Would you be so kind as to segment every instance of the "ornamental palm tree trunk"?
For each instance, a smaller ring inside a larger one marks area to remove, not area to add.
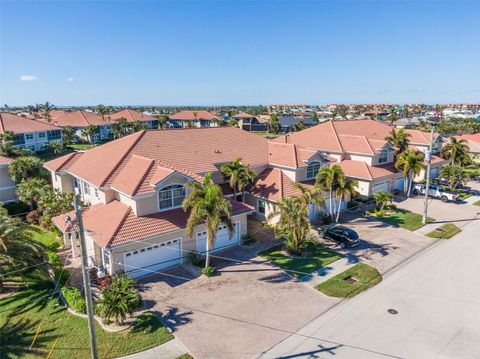
[[[413,178],[411,173],[409,171],[408,178],[408,190],[407,197],[410,197],[411,193],[412,186],[413,182]]]
[[[332,198],[333,194],[332,191],[332,187],[330,187],[330,192],[329,205],[329,209],[332,221],[334,220],[334,214]]]
[[[339,200],[339,202],[337,210],[336,221],[334,222],[338,223],[339,222],[341,206],[342,205],[343,195],[340,195]]]
[[[209,267],[210,265],[210,237],[209,239],[207,235],[206,242],[206,253],[205,268]]]

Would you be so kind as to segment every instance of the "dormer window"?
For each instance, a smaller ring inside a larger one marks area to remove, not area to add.
[[[319,171],[321,166],[320,162],[315,162],[317,161],[313,162],[312,162],[309,164],[308,165],[306,173],[306,179],[313,179]]]
[[[386,150],[382,150],[379,155],[378,162],[380,164],[386,163],[388,160],[388,151]]]
[[[181,185],[172,185],[161,188],[158,193],[159,203],[159,210],[163,210],[171,208],[175,208],[180,207],[185,197],[185,188]]]

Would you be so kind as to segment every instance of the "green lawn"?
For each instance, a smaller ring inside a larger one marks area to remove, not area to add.
[[[1,358],[23,358],[46,357],[53,345],[54,347],[51,358],[87,358],[90,354],[87,320],[70,314],[65,310],[63,306],[59,306],[56,296],[52,297],[52,291],[50,282],[37,280],[35,285],[30,285],[29,289],[24,289],[13,296],[0,301],[0,329],[1,337],[0,348]],[[162,325],[159,319],[151,313],[145,313],[130,330],[115,333],[105,332],[97,324],[96,329],[99,354],[101,358],[111,358],[141,351],[158,345],[174,338]],[[29,348],[40,325],[39,334],[31,351]]]
[[[455,224],[447,223],[426,234],[426,236],[432,238],[445,239],[449,239],[461,232],[461,229],[456,226]]]
[[[473,205],[480,206],[480,200],[475,202],[474,201]]]
[[[190,354],[186,353],[187,354],[184,354],[176,358],[177,359],[194,359]]]
[[[322,283],[315,287],[319,291],[329,296],[343,298],[350,298],[368,289],[381,282],[382,277],[378,270],[370,266],[363,263],[359,263],[346,271]],[[357,281],[353,283],[351,283],[345,280],[351,278]]]
[[[97,145],[91,144],[70,144],[68,147],[75,150],[87,150],[92,148],[96,146]]]
[[[43,244],[50,249],[57,249],[60,245],[61,247],[61,243],[57,238],[57,236],[55,232],[46,230],[40,226],[34,225],[34,226],[39,231],[32,231],[32,235],[33,235],[32,239]]]
[[[306,275],[304,273],[311,273],[322,267],[323,267],[343,257],[343,255],[334,251],[319,243],[312,242],[308,242],[305,251],[306,255],[302,257],[298,256],[289,256],[284,252],[282,250],[282,245],[279,245],[259,253],[260,256],[271,261],[275,265],[281,268],[296,278],[300,278]],[[290,271],[299,271],[303,273],[297,273]]]
[[[472,194],[466,191],[462,190],[458,190],[457,193],[459,194],[459,198],[457,199],[461,200],[464,200],[472,196]]]
[[[422,216],[416,213],[411,212],[403,209],[397,209],[395,213],[391,215],[383,217],[375,217],[382,221],[392,225],[396,227],[400,227],[412,231],[414,231],[424,226],[422,223]],[[428,222],[434,221],[434,218],[428,217]]]

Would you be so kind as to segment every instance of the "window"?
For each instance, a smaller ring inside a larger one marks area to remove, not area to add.
[[[95,188],[94,192],[95,190],[95,196],[96,198],[100,198],[99,193],[97,188]]]
[[[61,138],[61,130],[50,130],[52,131],[48,131],[48,140],[60,140]]]
[[[380,164],[386,163],[388,160],[388,151],[384,150],[383,149],[380,153],[378,161],[379,165]]]
[[[25,138],[24,134],[16,134],[15,137],[14,141],[14,145],[21,145],[25,144]]]
[[[265,201],[263,200],[258,200],[258,212],[262,214],[265,214]]]
[[[159,209],[162,210],[170,208],[180,207],[185,197],[185,188],[181,185],[171,185],[161,189],[159,192]]]
[[[46,137],[46,133],[44,132],[39,132],[38,135],[39,138],[45,138]]]
[[[29,133],[25,134],[25,139],[29,141],[33,140],[34,138],[34,137],[33,133]]]
[[[315,178],[316,174],[319,172],[320,168],[320,163],[318,162],[313,162],[308,165],[306,175],[306,179],[311,179]]]
[[[86,182],[84,182],[84,190],[85,194],[90,194],[90,185]]]

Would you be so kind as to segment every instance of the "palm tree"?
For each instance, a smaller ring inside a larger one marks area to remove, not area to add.
[[[411,134],[407,133],[404,129],[400,129],[397,131],[396,129],[392,128],[389,135],[385,137],[385,140],[391,142],[392,144],[395,148],[395,157],[396,157],[401,153],[408,147],[409,141],[409,137],[411,137]]]
[[[0,206],[0,293],[3,288],[3,281],[4,277],[2,274],[17,268],[42,263],[45,259],[45,254],[42,245],[37,242],[32,240],[32,233],[38,230],[24,222],[17,217],[10,217],[5,209]]]
[[[356,196],[358,193],[356,189],[358,185],[358,181],[346,178],[345,176],[340,176],[337,188],[335,190],[335,197],[338,202],[338,207],[337,209],[336,220],[335,220],[338,224],[340,216],[341,208],[343,199],[345,199]]]
[[[47,147],[47,149],[53,153],[53,154],[58,155],[62,154],[64,151],[64,147],[62,142],[56,141],[52,141],[54,142],[49,142],[46,147]]]
[[[396,106],[392,106],[391,111],[390,109],[390,114],[388,115],[387,120],[390,121],[390,126],[393,126],[393,122],[397,120],[399,117],[398,113],[395,107]]]
[[[13,180],[17,183],[33,178],[37,178],[46,177],[46,171],[43,167],[43,162],[40,158],[33,156],[23,156],[17,158],[10,163],[9,169],[9,173]]]
[[[161,115],[156,116],[158,120],[158,128],[161,129],[167,128],[169,117],[166,115],[163,114]]]
[[[405,191],[408,198],[410,196],[413,180],[425,167],[424,162],[423,164],[424,156],[422,153],[418,153],[411,149],[407,149],[399,155],[395,163],[395,167],[403,172],[404,179],[406,179]]]
[[[30,211],[33,211],[35,206],[39,200],[43,190],[48,184],[44,179],[40,178],[32,178],[21,182],[17,187],[17,195],[19,200],[23,202],[28,203],[30,207]]]
[[[465,184],[470,178],[470,177],[461,166],[450,164],[452,165],[445,166],[441,169],[440,173],[440,177],[448,182],[450,191],[454,191],[460,184]]]
[[[318,173],[317,172],[315,186],[323,190],[328,191],[329,195],[329,210],[331,218],[333,222],[335,218],[335,210],[333,202],[333,198],[340,181],[344,179],[345,175],[342,169],[339,165],[336,164],[330,167],[324,165]]]
[[[272,114],[269,123],[269,129],[273,134],[277,134],[280,130],[280,123],[277,115],[276,114]]]
[[[96,107],[96,111],[100,117],[101,117],[103,122],[106,122],[107,118],[106,117],[108,113],[108,111],[107,107],[101,104]]]
[[[247,185],[254,182],[257,175],[256,172],[251,170],[249,166],[241,163],[241,157],[237,157],[234,161],[222,165],[221,170],[222,174],[229,179],[229,184],[233,191],[234,195],[233,199],[237,200],[237,192],[239,191],[243,192],[242,197],[242,201],[244,201],[245,195],[244,191]]]
[[[93,125],[89,125],[87,126],[81,130],[81,132],[82,136],[86,138],[86,139],[89,143],[93,143],[93,137],[94,135],[97,131],[97,127]]]
[[[110,286],[104,288],[101,293],[103,295],[97,304],[99,309],[100,315],[104,318],[107,323],[114,319],[115,323],[119,325],[123,324],[127,316],[132,314],[137,309],[141,303],[141,298],[139,293],[135,286],[135,281],[129,278],[125,273],[113,278]]]
[[[13,157],[18,155],[19,153],[19,149],[14,146],[15,142],[15,133],[11,131],[5,131],[4,133],[0,133],[0,155],[8,157]]]
[[[51,118],[50,113],[54,108],[55,110],[55,105],[52,104],[47,101],[47,102],[44,103],[46,104],[40,105],[40,107],[42,111],[42,116],[50,125],[51,127]]]
[[[293,124],[292,127],[293,132],[297,132],[302,131],[306,127],[303,119],[300,119],[297,123]]]
[[[269,215],[268,220],[278,216],[279,220],[275,225],[275,230],[276,236],[285,238],[285,246],[288,252],[295,254],[301,253],[303,246],[308,239],[308,235],[311,227],[308,216],[308,207],[304,199],[300,197],[283,197],[277,204]]]
[[[226,223],[229,233],[233,233],[233,226],[231,218],[231,205],[229,201],[225,199],[221,188],[213,182],[211,173],[207,173],[204,178],[203,184],[196,182],[191,182],[186,185],[192,190],[184,200],[182,206],[184,210],[191,209],[187,223],[187,233],[191,238],[197,225],[205,223],[207,232],[206,249],[206,258],[205,267],[210,267],[210,248],[213,248],[215,244],[215,239],[220,223]]]
[[[68,145],[74,142],[75,137],[76,133],[75,129],[71,126],[66,126],[62,128],[62,136],[63,142],[67,145]]]
[[[374,199],[376,204],[379,208],[380,211],[383,211],[384,207],[389,203],[393,202],[393,194],[390,193],[385,191],[379,191],[374,194]]]
[[[454,137],[450,137],[450,142],[444,145],[441,150],[440,154],[442,158],[447,159],[451,159],[454,164],[463,165],[467,164],[471,161],[470,154],[470,150],[467,141],[460,139],[460,140]]]

